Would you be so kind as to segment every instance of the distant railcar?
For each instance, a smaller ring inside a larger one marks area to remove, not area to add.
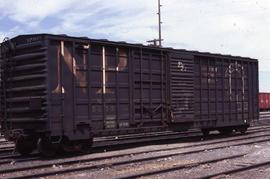
[[[270,93],[259,93],[259,107],[260,111],[270,111]]]
[[[249,126],[250,122],[258,118],[258,61],[254,59],[167,48],[162,48],[104,40],[71,37],[63,35],[39,34],[35,35],[22,35],[1,43],[1,131],[7,139],[16,141],[16,148],[19,153],[26,154],[37,148],[44,154],[49,154],[55,151],[55,145],[65,149],[91,146],[93,137],[171,130],[178,131],[194,128],[200,128],[205,135],[212,130],[228,133],[234,130],[245,132]]]

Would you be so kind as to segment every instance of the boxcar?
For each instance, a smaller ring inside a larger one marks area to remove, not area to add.
[[[71,37],[63,35],[38,34],[34,35],[22,35],[1,43],[1,131],[7,139],[16,141],[16,150],[22,154],[26,154],[37,148],[44,154],[49,154],[55,151],[55,146],[60,146],[65,149],[91,146],[93,137],[170,130],[178,131],[193,128],[199,128],[206,134],[212,130],[218,130],[222,132],[230,132],[234,130],[245,132],[251,121],[258,118],[258,61],[254,59],[166,48],[162,48],[104,40]]]
[[[270,109],[270,93],[259,93],[259,107],[260,111],[269,111]]]

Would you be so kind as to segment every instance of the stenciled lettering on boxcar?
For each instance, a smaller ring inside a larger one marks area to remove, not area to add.
[[[91,84],[94,88],[91,89],[91,97],[93,101],[92,108],[92,112],[99,121],[96,122],[99,127],[101,122],[105,126],[103,127],[107,129],[124,128],[129,126],[129,112],[129,89],[128,54],[128,50],[124,48],[110,46],[94,45],[92,49],[91,56],[91,68],[96,70],[90,72],[94,75],[95,74],[97,76],[91,76]]]
[[[61,61],[60,63],[61,57],[65,56],[64,55],[64,45],[63,47],[64,43],[62,41],[60,47],[59,46],[55,47],[57,48],[57,57],[56,55],[57,59],[56,57],[57,65],[57,85],[52,91],[53,94],[56,94],[65,93],[65,90],[61,83]]]
[[[29,44],[35,42],[43,40],[42,39],[42,37],[40,36],[34,36],[36,37],[31,37],[26,39],[26,43]]]
[[[119,55],[116,57],[115,57],[111,54],[106,54],[106,48],[104,47],[102,47],[102,88],[101,88],[97,90],[97,94],[114,94],[115,92],[114,90],[108,87],[108,84],[113,83],[115,79],[114,77],[116,72],[120,72],[126,70],[127,66],[127,53],[125,50],[117,48],[115,49],[116,51],[115,53]],[[117,60],[118,57],[118,63],[116,62]],[[115,58],[115,60],[112,59]]]
[[[116,71],[122,71],[126,70],[127,66],[127,57],[128,59],[127,54],[127,52],[125,50],[121,49],[116,48],[118,49],[117,50],[119,54],[119,62],[116,68]]]
[[[181,58],[178,62],[177,67],[181,72],[186,72],[187,70],[185,65],[182,61]]]
[[[215,77],[218,70],[217,67],[213,66],[209,66],[207,74],[208,80],[208,84],[210,85],[214,85],[215,83]]]
[[[90,47],[89,45],[77,46],[81,48],[76,48],[76,54],[71,55],[73,54],[65,47],[65,45],[64,41],[61,41],[60,46],[57,47],[57,75],[57,86],[53,89],[52,93],[57,94],[61,93],[65,93],[65,88],[61,82],[62,70],[63,66],[64,66],[68,67],[69,71],[73,74],[77,81],[83,93],[87,93],[87,87],[86,89],[87,83],[87,77],[86,79],[87,73],[86,74],[87,68],[87,51],[84,50],[86,50]],[[72,61],[67,58],[68,57],[72,57]]]
[[[236,61],[233,63],[229,63],[225,70],[225,77],[229,78],[229,96],[231,101],[235,94],[236,101],[238,101],[240,97],[244,98],[245,90],[244,91],[245,81],[245,76],[243,72],[245,71],[244,67]],[[236,95],[235,93],[234,95],[232,89],[235,88],[233,85],[237,85],[242,87],[242,90],[240,91],[237,89]],[[239,83],[238,79],[241,78],[242,81]]]

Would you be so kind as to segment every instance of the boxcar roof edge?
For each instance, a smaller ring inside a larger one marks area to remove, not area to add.
[[[258,59],[248,57],[236,56],[225,54],[213,53],[196,51],[192,50],[180,49],[169,47],[161,47],[149,46],[142,44],[130,43],[122,41],[113,41],[105,39],[94,39],[86,37],[78,37],[70,36],[63,34],[55,34],[42,33],[38,34],[31,34],[19,35],[11,39],[15,39],[21,37],[28,37],[26,36],[32,37],[39,36],[43,36],[47,37],[51,39],[65,40],[70,41],[70,40],[75,41],[74,40],[87,43],[87,42],[91,43],[92,42],[97,43],[110,45],[114,45],[137,48],[146,48],[151,50],[168,51],[168,52],[175,51],[182,53],[186,53],[190,54],[190,53],[195,56],[202,56],[216,58],[224,58],[229,59],[227,58],[234,59],[240,59],[246,61],[254,62],[258,62]]]

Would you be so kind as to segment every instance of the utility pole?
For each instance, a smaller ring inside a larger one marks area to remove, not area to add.
[[[161,6],[160,0],[158,0],[158,16],[159,30],[159,46],[162,47],[162,42],[161,27],[161,23],[162,25],[161,18],[161,10],[162,4]]]
[[[162,41],[163,41],[162,37],[161,24],[162,26],[161,15],[161,8],[162,6],[160,1],[162,0],[158,0],[158,14],[157,12],[158,18],[158,24],[159,34],[159,38],[157,39],[155,39],[147,41],[149,44],[150,42],[150,45],[162,47]]]

